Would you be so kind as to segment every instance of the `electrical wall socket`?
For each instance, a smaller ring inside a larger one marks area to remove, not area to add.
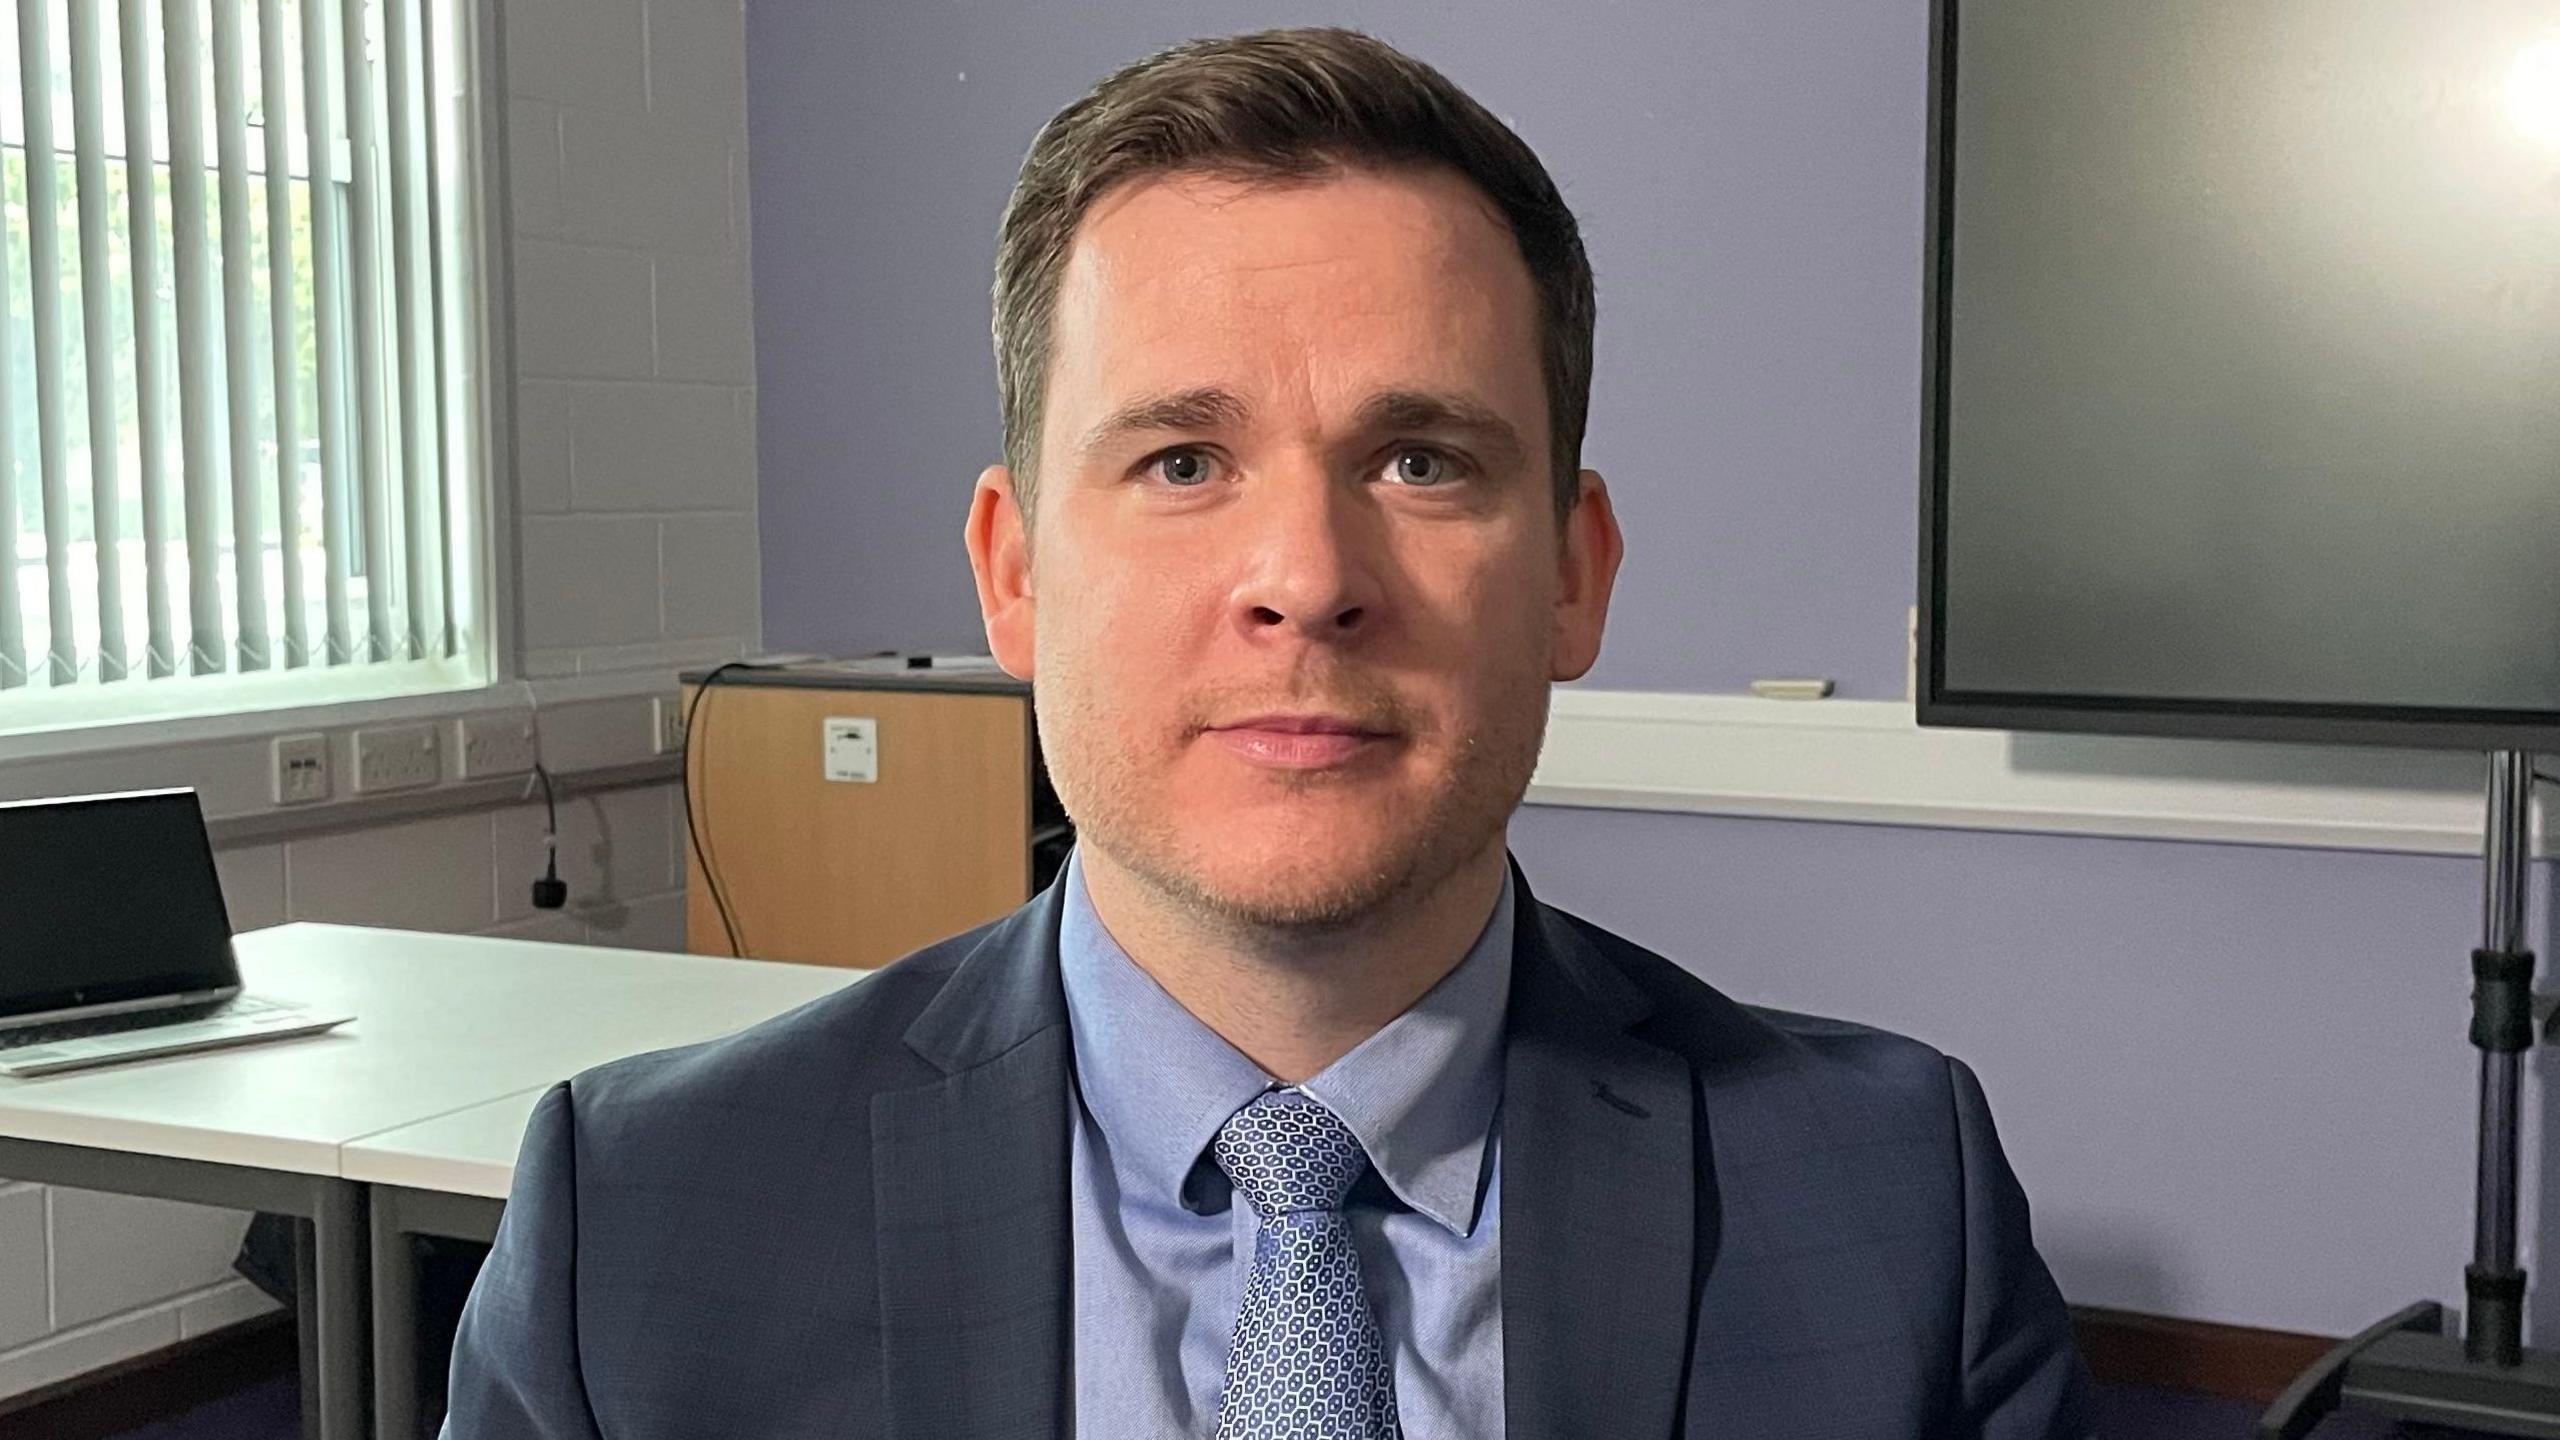
[[[368,793],[433,786],[442,780],[440,728],[434,723],[360,730],[355,733],[355,792]]]
[[[681,754],[685,748],[685,697],[680,695],[661,696],[653,698],[652,727],[653,754]]]
[[[454,722],[456,752],[460,758],[460,778],[470,779],[531,772],[537,760],[535,731],[530,715],[501,714],[466,716]]]
[[[328,759],[328,740],[324,733],[275,737],[272,743],[272,774],[274,802],[280,805],[303,804],[327,800],[331,790]]]

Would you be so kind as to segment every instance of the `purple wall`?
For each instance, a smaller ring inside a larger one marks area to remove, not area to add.
[[[1926,6],[1921,0],[1350,5],[1132,0],[1107,6],[749,0],[747,22],[766,644],[771,649],[982,648],[960,536],[970,479],[999,449],[987,310],[995,221],[1035,127],[1109,68],[1181,37],[1317,20],[1360,24],[1434,63],[1504,116],[1538,149],[1582,218],[1602,297],[1589,461],[1609,475],[1632,541],[1597,686],[1730,693],[1760,675],[1831,675],[1844,698],[1900,699],[1915,569]],[[1540,893],[1678,957],[1740,999],[1867,1020],[1939,1043],[1977,1068],[2035,1208],[2038,1238],[2074,1302],[2341,1334],[2424,1296],[2458,1305],[2468,1248],[2474,1053],[2466,1047],[2468,950],[2478,939],[2478,862],[2447,858],[1532,808],[1513,839]],[[2543,1234],[2539,1079],[2527,1090],[2527,1265]]]
[[[920,5],[751,0],[747,20],[766,646],[838,653],[890,645],[983,648],[959,537],[971,480],[1001,444],[987,317],[996,219],[1038,124],[1114,66],[1183,37],[1289,23],[1360,23],[1439,67],[1511,123],[1540,153],[1582,221],[1601,296],[1587,461],[1608,476],[1631,540],[1612,633],[1591,683],[1620,688],[1738,691],[1760,675],[1832,675],[1843,698],[1901,698],[1916,546],[1926,7],[1906,0],[1823,0],[1823,4],[1255,5],[1161,0],[1082,7],[971,0]]]
[[[1677,959],[1738,1000],[1868,1022],[1916,1036],[1965,1059],[1981,1076],[2008,1153],[2032,1200],[2038,1244],[2073,1302],[2313,1333],[2348,1334],[2421,1297],[2459,1308],[2469,1247],[2476,1055],[2467,1045],[2470,948],[2478,943],[2481,868],[2477,859],[1530,807],[1512,825],[1512,845],[1540,896]],[[2530,1056],[2522,1231],[2528,1252],[2560,1245],[2560,1218],[2536,1194],[2560,1195],[2560,1174],[2536,1174],[2539,1090],[2559,1073],[2547,1045]],[[2536,1285],[2531,1319],[2538,1337],[2560,1326],[2550,1286]],[[2545,955],[2554,920],[2545,903],[2531,921]]]

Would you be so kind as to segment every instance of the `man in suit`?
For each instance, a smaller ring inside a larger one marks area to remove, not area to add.
[[[2092,1430],[2088,1379],[1974,1074],[1922,1043],[1863,1026],[1742,1006],[1668,961],[1536,900],[1504,840],[1540,749],[1549,686],[1592,665],[1623,543],[1602,480],[1578,466],[1591,363],[1593,286],[1573,218],[1531,151],[1441,75],[1364,35],[1305,29],[1186,44],[1123,69],[1043,127],[1002,220],[995,301],[1006,459],[980,476],[964,532],[991,647],[1008,671],[1035,680],[1043,751],[1080,836],[1066,873],[1022,910],[732,1039],[602,1066],[551,1091],[528,1128],[509,1211],[456,1342],[448,1434],[456,1440],[676,1440],[680,1437],[1607,1437],[2078,1439]]]

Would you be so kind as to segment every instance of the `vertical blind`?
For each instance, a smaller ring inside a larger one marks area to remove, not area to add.
[[[16,0],[16,26],[0,39],[0,151],[7,218],[0,234],[0,650],[0,717],[12,693],[459,657],[470,644],[468,508],[450,464],[452,323],[452,145],[437,99],[453,89],[426,0]]]

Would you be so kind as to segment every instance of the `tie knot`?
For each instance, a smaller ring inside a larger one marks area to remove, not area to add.
[[[1211,1148],[1232,1183],[1265,1221],[1293,1212],[1336,1210],[1368,1161],[1358,1139],[1338,1117],[1312,1097],[1295,1088],[1268,1091],[1239,1110],[1219,1128]]]

